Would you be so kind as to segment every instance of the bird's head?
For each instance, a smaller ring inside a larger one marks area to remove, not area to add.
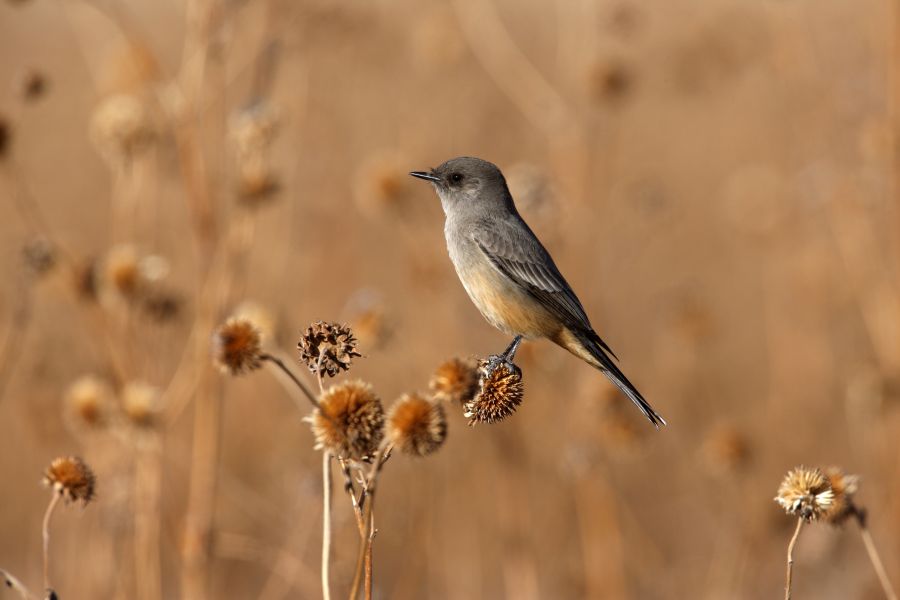
[[[510,207],[512,202],[504,176],[498,167],[487,161],[472,157],[459,157],[447,161],[430,171],[413,171],[410,175],[430,182],[434,187],[448,216],[465,207],[478,210]]]

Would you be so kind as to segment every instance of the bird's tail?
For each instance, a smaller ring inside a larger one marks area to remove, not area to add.
[[[604,350],[607,346],[597,334],[592,330],[577,332],[567,330],[557,343],[598,369],[628,397],[642,412],[657,429],[662,425],[666,425],[666,421],[658,414],[654,410],[637,389],[627,378]]]

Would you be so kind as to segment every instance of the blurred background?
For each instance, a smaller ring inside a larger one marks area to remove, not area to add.
[[[381,479],[375,546],[375,598],[774,598],[782,593],[786,546],[795,522],[772,501],[782,476],[795,465],[840,466],[862,477],[859,498],[892,580],[900,581],[900,311],[896,133],[900,88],[897,4],[864,0],[653,0],[362,2],[339,0],[8,0],[0,3],[0,342],[0,473],[0,566],[41,590],[41,519],[50,493],[39,484],[44,467],[57,455],[81,455],[98,473],[98,499],[86,508],[62,507],[54,515],[51,570],[61,598],[320,598],[321,461],[306,422],[277,379],[265,371],[227,379],[210,366],[209,334],[228,314],[249,314],[302,377],[294,349],[302,329],[319,318],[352,325],[364,352],[349,374],[370,381],[388,404],[405,391],[424,390],[435,367],[449,357],[498,353],[510,341],[487,325],[469,302],[445,253],[442,208],[430,187],[405,175],[459,155],[480,156],[502,167],[524,217],[548,247],[626,372],[670,425],[657,433],[597,372],[548,342],[526,343],[519,354],[527,395],[518,413],[500,424],[467,427],[460,406],[451,407],[448,443],[429,459],[392,458]],[[806,527],[795,550],[795,598],[883,598],[855,527]],[[345,598],[356,562],[357,527],[336,474],[333,586]]]

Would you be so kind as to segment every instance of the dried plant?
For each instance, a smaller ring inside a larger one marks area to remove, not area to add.
[[[349,370],[353,358],[361,356],[357,349],[357,342],[351,330],[347,326],[319,321],[310,325],[298,343],[300,358],[313,374],[320,376],[327,375],[334,378],[339,372]]]
[[[95,496],[96,479],[92,471],[79,457],[61,457],[53,460],[44,473],[44,484],[52,489],[51,499],[44,516],[42,524],[44,588],[51,594],[56,596],[50,583],[49,570],[49,548],[50,536],[49,527],[51,518],[60,498],[64,499],[68,503],[79,502],[85,507]]]
[[[262,359],[261,336],[259,329],[249,319],[240,317],[233,317],[215,331],[212,340],[212,347],[213,361],[221,372],[233,375],[240,375],[260,368]]]
[[[444,443],[447,433],[447,424],[444,408],[437,401],[427,399],[417,394],[406,394],[391,407],[387,419],[387,436],[393,446],[410,455],[425,456],[437,450]]]
[[[316,441],[316,449],[325,449],[339,457],[347,459],[368,460],[375,454],[383,438],[384,412],[381,402],[370,384],[357,380],[331,386],[320,396],[318,408],[310,418],[311,425]]]
[[[497,422],[512,414],[521,403],[524,395],[524,388],[521,371],[515,364],[502,360],[496,360],[492,358],[480,360],[478,368],[480,375],[479,383],[480,387],[476,396],[464,404],[465,411],[464,416],[469,418],[469,424]]]
[[[479,379],[478,364],[475,359],[452,358],[439,366],[435,371],[429,383],[429,388],[435,399],[446,402],[463,404],[473,399],[479,390]]]

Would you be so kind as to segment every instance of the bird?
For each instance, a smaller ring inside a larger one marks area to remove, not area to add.
[[[582,304],[543,245],[518,212],[501,170],[492,163],[478,158],[465,156],[451,159],[428,171],[411,171],[410,176],[430,182],[439,197],[445,216],[445,236],[449,255],[461,282],[473,303],[490,324],[514,338],[506,350],[496,358],[511,363],[522,340],[547,338],[600,371],[631,400],[657,429],[667,423],[650,405],[614,362],[618,357],[594,330]]]

